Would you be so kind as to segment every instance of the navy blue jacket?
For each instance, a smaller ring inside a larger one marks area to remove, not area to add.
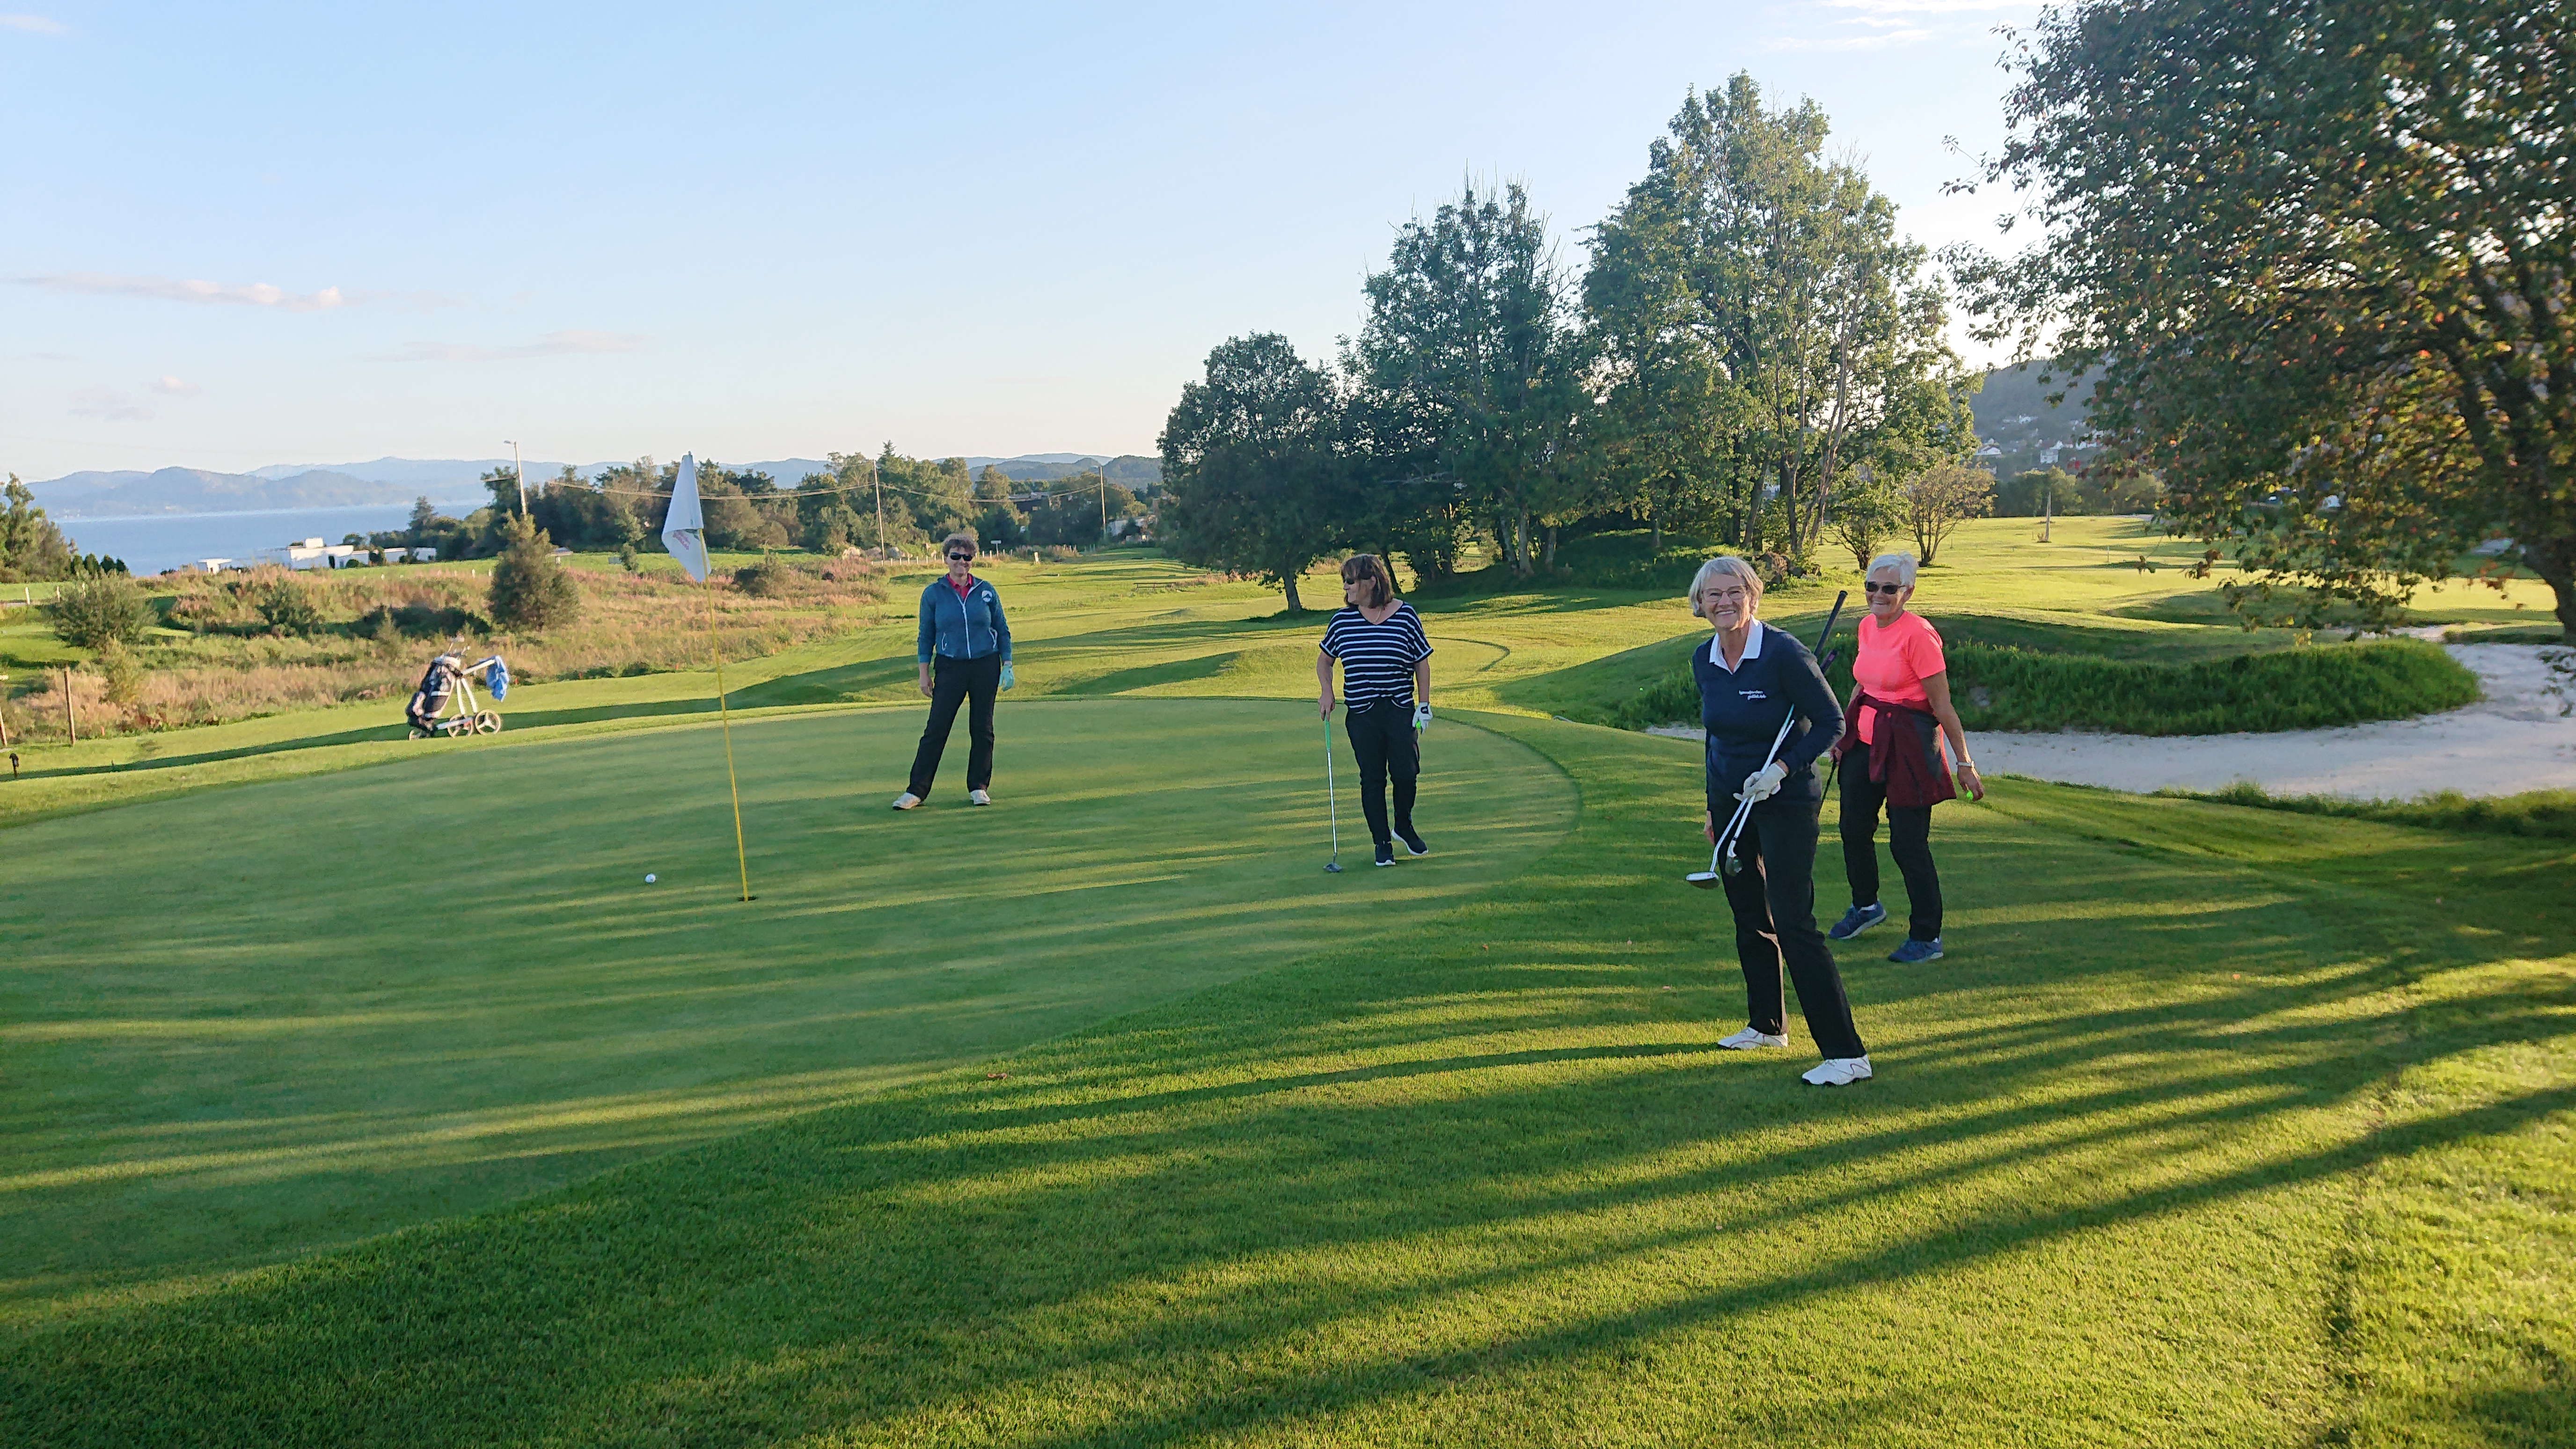
[[[1736,671],[1730,672],[1713,655],[1721,659],[1714,634],[1693,649],[1692,667],[1702,703],[1709,808],[1722,820],[1732,814],[1744,779],[1760,769],[1773,739],[1793,710],[1802,722],[1793,728],[1779,758],[1789,775],[1774,799],[1820,802],[1822,791],[1814,769],[1817,758],[1842,734],[1841,711],[1811,652],[1789,632],[1756,622]]]
[[[1011,637],[1005,615],[991,583],[970,576],[970,586],[963,600],[943,575],[926,586],[920,599],[920,619],[917,637],[917,663],[927,665],[938,655],[963,660],[981,658],[998,652],[1003,663],[1011,661]]]

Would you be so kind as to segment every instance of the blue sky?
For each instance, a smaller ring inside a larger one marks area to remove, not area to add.
[[[1316,356],[1359,325],[1361,276],[1383,261],[1394,226],[1454,195],[1463,177],[1523,181],[1579,263],[1581,230],[1615,202],[1686,91],[1749,69],[1779,101],[1813,95],[1921,241],[1990,237],[1995,201],[1937,195],[1966,165],[1942,139],[1983,150],[2000,136],[1999,24],[2027,23],[2036,7],[1969,0],[1667,5],[923,6],[188,6],[1,1],[0,50],[0,471],[41,479],[76,469],[494,455],[513,436],[542,458],[815,456],[892,441],[906,453],[1147,452],[1179,387],[1225,336],[1276,329]]]

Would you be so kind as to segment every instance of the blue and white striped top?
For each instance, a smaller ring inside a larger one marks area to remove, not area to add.
[[[1321,646],[1322,653],[1341,661],[1344,702],[1355,709],[1390,700],[1409,708],[1413,703],[1413,666],[1434,652],[1412,606],[1399,602],[1393,613],[1380,623],[1371,624],[1356,607],[1343,607],[1330,618]]]

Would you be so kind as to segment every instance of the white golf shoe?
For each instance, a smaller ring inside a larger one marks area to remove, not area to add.
[[[988,806],[992,803],[988,791],[981,789],[969,790],[969,801],[972,806]]]
[[[1802,1080],[1811,1085],[1826,1086],[1847,1085],[1870,1079],[1874,1075],[1867,1055],[1851,1058],[1826,1059],[1802,1075]]]
[[[1747,1050],[1786,1047],[1786,1036],[1764,1032],[1749,1026],[1720,1041],[1718,1045],[1729,1050]]]
[[[898,811],[907,811],[918,807],[922,802],[921,798],[907,791],[892,802],[891,808]]]

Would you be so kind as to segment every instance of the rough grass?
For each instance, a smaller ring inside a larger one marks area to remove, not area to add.
[[[2175,663],[2119,659],[1944,640],[1952,691],[1964,726],[1971,730],[2095,730],[2144,735],[2185,735],[2292,730],[2407,717],[2473,704],[2480,696],[2475,677],[2433,644],[2405,639],[2310,647]],[[1635,693],[1585,710],[1603,723],[1630,729],[1698,722],[1699,698],[1685,661],[1692,639],[1672,649],[1676,662]],[[1828,672],[1839,697],[1851,688],[1849,635],[1842,635],[1840,655]]]
[[[1831,1094],[1795,1083],[1805,1056],[1716,1050],[1742,1011],[1721,905],[1684,887],[1697,799],[1687,745],[1534,721],[1497,721],[1567,770],[1584,803],[1576,832],[1507,887],[1402,931],[1356,930],[1286,965],[972,1066],[525,1200],[235,1278],[198,1280],[22,1325],[0,1342],[0,1439],[55,1444],[1742,1444],[2091,1445],[2108,1443],[2564,1445],[2576,1434],[2576,1004],[2563,847],[2022,784],[1940,818],[1953,954],[1923,972],[1844,953],[1878,1079]],[[1441,858],[1313,882],[1342,893],[1434,879]],[[977,944],[925,930],[921,969],[980,955]],[[667,990],[639,951],[635,991]]]
[[[2471,798],[2454,791],[2435,792],[2407,801],[2360,800],[2328,795],[2274,795],[2249,782],[2241,782],[2213,792],[2170,791],[2162,793],[2247,807],[2344,818],[2373,820],[2446,831],[2466,831],[2539,838],[2576,839],[2576,791],[2547,790],[2500,797]]]

